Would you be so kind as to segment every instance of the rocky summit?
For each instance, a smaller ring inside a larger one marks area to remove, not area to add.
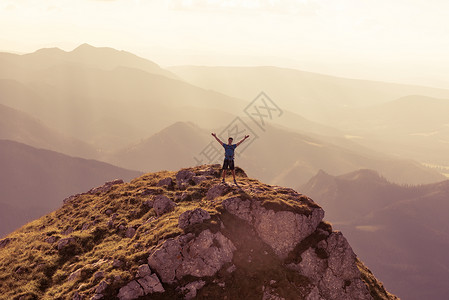
[[[264,184],[247,176],[241,168],[236,169],[238,185],[221,183],[220,165],[203,165],[174,172],[164,171],[147,174],[128,183],[118,180],[65,199],[61,208],[26,225],[0,241],[0,299],[118,299],[122,300],[141,299],[305,299],[309,300],[346,299],[395,299],[356,256],[342,233],[333,230],[331,225],[323,220],[324,210],[309,198],[292,189]]]

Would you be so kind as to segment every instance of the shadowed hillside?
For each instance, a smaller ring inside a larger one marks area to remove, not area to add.
[[[127,170],[97,161],[71,157],[56,152],[35,148],[16,142],[5,140],[0,140],[0,204],[1,208],[0,219],[0,237],[8,233],[27,222],[53,210],[58,207],[63,199],[71,194],[78,193],[104,181],[119,178],[128,180],[140,174],[139,172]]]
[[[67,136],[49,127],[39,120],[27,114],[0,104],[0,139],[7,140],[11,140],[39,148],[43,148],[63,153],[69,155],[87,158],[99,158],[100,154],[90,145],[86,143]]]

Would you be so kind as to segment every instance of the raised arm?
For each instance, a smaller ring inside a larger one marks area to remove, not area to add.
[[[217,137],[215,133],[211,133],[211,134],[217,141],[218,143],[219,141],[220,145],[223,145],[223,142]]]
[[[249,138],[249,135],[246,135],[243,139],[236,144],[236,146],[238,146],[244,141],[248,138]]]

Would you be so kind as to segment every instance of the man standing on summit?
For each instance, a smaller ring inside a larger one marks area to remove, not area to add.
[[[248,135],[247,135],[240,141],[236,144],[232,144],[233,138],[231,137],[228,138],[228,144],[226,144],[219,139],[216,135],[215,133],[210,134],[224,147],[225,151],[225,156],[223,165],[222,170],[223,170],[222,174],[223,178],[222,180],[223,184],[225,182],[226,170],[229,168],[232,172],[234,183],[237,184],[235,176],[234,163],[234,151],[237,146],[238,146],[250,136]]]

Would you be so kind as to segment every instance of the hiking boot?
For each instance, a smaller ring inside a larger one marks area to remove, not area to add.
[[[234,178],[234,182],[237,186],[237,182]]]
[[[225,183],[225,179],[222,179],[222,183]]]

